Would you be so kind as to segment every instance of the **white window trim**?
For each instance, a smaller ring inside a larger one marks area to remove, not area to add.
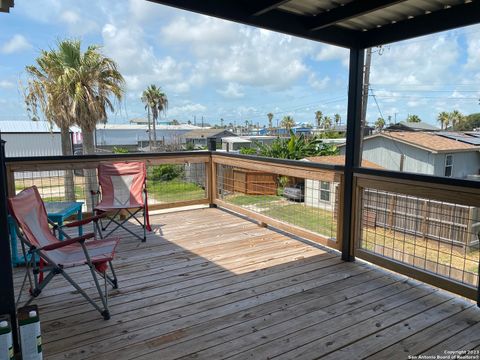
[[[446,154],[445,156],[444,171],[444,175],[445,173],[448,166],[449,167],[451,168],[450,175],[451,176],[447,176],[445,175],[447,177],[453,177],[453,169],[454,159],[453,154]],[[451,159],[451,165],[447,165],[447,160],[449,156]]]

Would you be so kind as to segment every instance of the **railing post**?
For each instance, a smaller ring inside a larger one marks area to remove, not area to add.
[[[213,208],[218,206],[215,204],[216,192],[216,171],[215,164],[213,161],[212,154],[210,154],[210,160],[208,164],[208,188],[209,208]],[[207,138],[207,145],[210,152],[216,152],[216,138],[211,138]]]
[[[19,352],[19,348],[17,328],[16,310],[11,255],[10,240],[9,236],[7,198],[7,183],[5,159],[5,141],[1,139],[0,133],[0,232],[1,236],[0,243],[0,314],[9,314],[11,319],[13,339],[15,352]]]
[[[344,192],[343,196],[344,204],[343,214],[342,259],[346,261],[354,261],[354,256],[353,249],[354,241],[353,236],[355,235],[354,226],[354,214],[357,210],[355,204],[354,168],[360,166],[361,162],[361,143],[362,137],[361,116],[364,58],[364,49],[350,49],[349,81],[348,94],[347,127],[345,158],[344,183]]]

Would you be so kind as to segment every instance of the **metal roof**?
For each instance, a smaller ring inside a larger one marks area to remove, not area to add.
[[[60,132],[60,129],[54,125],[53,126],[49,123],[45,121],[0,121],[0,131],[3,133],[41,133]]]
[[[339,46],[360,49],[438,32],[464,26],[480,23],[480,0],[282,0],[238,0],[234,1],[216,0],[149,0],[154,2],[233,21]]]

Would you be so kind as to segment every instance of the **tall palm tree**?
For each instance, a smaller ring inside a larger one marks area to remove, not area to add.
[[[315,114],[315,116],[317,128],[320,128],[322,124],[323,115],[322,111],[316,111]]]
[[[338,127],[341,122],[341,118],[340,114],[337,113],[335,114],[334,115],[335,126]]]
[[[442,112],[440,112],[437,117],[437,121],[440,122],[441,126],[441,130],[446,129],[449,124],[450,120],[450,114],[444,111]]]
[[[46,120],[51,124],[55,124],[61,130],[61,140],[62,156],[72,155],[72,146],[70,134],[70,126],[74,125],[75,119],[70,114],[68,107],[68,102],[62,103],[66,99],[61,99],[58,95],[60,92],[59,88],[61,84],[58,76],[55,76],[54,72],[58,65],[56,56],[53,50],[49,51],[42,50],[36,61],[36,65],[26,66],[26,71],[29,77],[28,82],[28,87],[24,94],[25,101],[28,111],[32,114],[31,119],[38,122],[38,109],[41,110]],[[69,201],[75,201],[73,170],[66,170],[64,177],[65,200]]]
[[[332,121],[331,117],[327,116],[325,116],[323,120],[324,128],[326,129],[330,129],[332,125]]]
[[[274,114],[270,112],[270,113],[267,114],[268,120],[268,126],[270,130],[273,128],[273,120]]]
[[[118,70],[115,62],[102,54],[99,47],[94,45],[89,46],[83,53],[81,49],[81,42],[77,40],[63,40],[58,43],[58,49],[51,51],[52,68],[48,75],[53,79],[57,79],[57,85],[52,96],[58,104],[62,104],[64,111],[59,114],[74,119],[74,123],[80,127],[82,132],[84,154],[91,154],[95,153],[94,132],[97,124],[107,120],[107,111],[114,111],[113,99],[121,101],[124,91],[124,79]],[[87,169],[85,172],[87,193],[98,188],[95,170]],[[87,195],[87,209],[91,209],[91,199]]]
[[[153,143],[154,149],[157,144],[156,123],[159,116],[162,112],[165,114],[168,107],[168,99],[165,93],[160,88],[153,84],[152,83],[142,94],[141,100],[145,104],[145,108],[148,112],[148,121],[150,126],[150,112],[152,117],[153,137]],[[151,144],[150,147],[151,150]]]
[[[456,110],[455,110],[454,111],[450,113],[450,119],[452,124],[452,128],[455,129],[457,125],[458,125],[463,121],[464,121],[465,117],[460,111]]]
[[[295,123],[294,119],[290,116],[284,116],[281,122],[281,126],[286,128],[288,133],[291,129],[295,124]]]
[[[412,123],[418,123],[422,121],[418,115],[412,114],[413,115],[408,115],[407,118],[407,122]]]

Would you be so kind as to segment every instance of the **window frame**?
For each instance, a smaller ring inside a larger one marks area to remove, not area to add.
[[[319,200],[323,202],[330,203],[331,201],[331,182],[328,181],[324,181],[320,180],[319,183]],[[325,184],[328,184],[328,189],[321,187]],[[324,199],[322,195],[325,194],[328,199]]]
[[[445,155],[444,170],[444,176],[447,177],[452,177],[453,173],[453,162],[454,164],[453,154],[447,154]],[[450,165],[448,160],[448,159],[450,159]],[[447,170],[449,173],[449,175],[447,175]]]

